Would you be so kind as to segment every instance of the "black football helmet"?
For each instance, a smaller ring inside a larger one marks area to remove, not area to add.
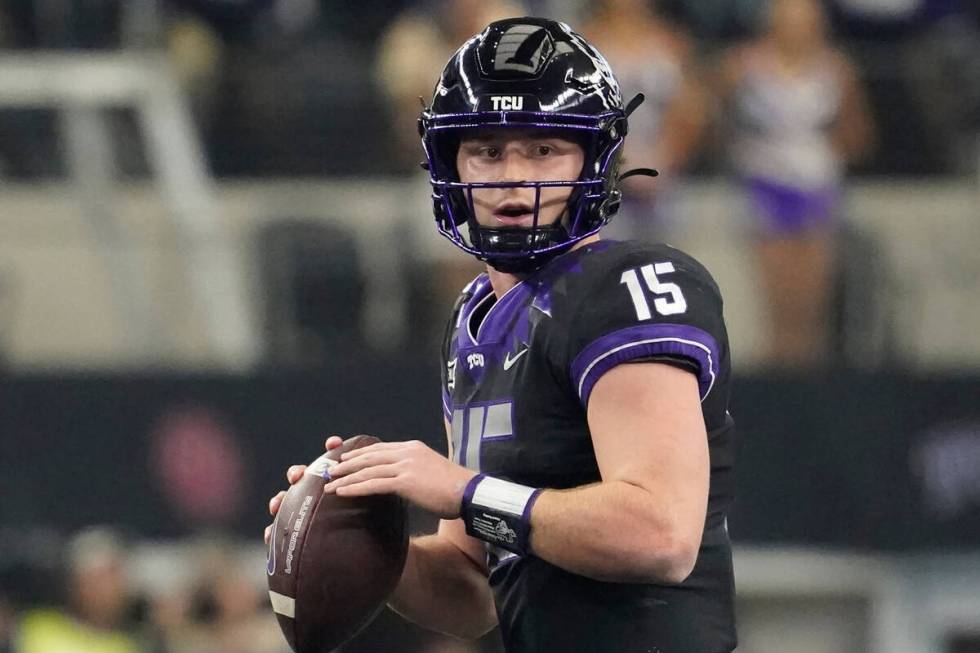
[[[418,123],[427,160],[436,222],[439,232],[459,247],[503,272],[531,272],[579,241],[597,232],[618,211],[621,195],[617,187],[618,162],[627,127],[627,116],[638,101],[625,108],[617,80],[600,52],[564,23],[540,18],[524,17],[496,21],[466,42],[450,59],[436,86],[430,106],[424,109]],[[456,155],[463,131],[486,127],[501,128],[533,128],[554,130],[584,146],[585,162],[578,180],[461,183],[456,167]],[[474,188],[530,187],[536,189],[532,227],[490,227],[477,224],[473,201]],[[572,187],[565,213],[555,224],[538,224],[542,187]]]

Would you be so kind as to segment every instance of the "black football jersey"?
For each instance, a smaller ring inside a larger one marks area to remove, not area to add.
[[[488,545],[489,581],[493,590],[503,640],[508,651],[593,651],[681,653],[718,653],[735,649],[734,582],[725,513],[733,498],[734,432],[729,412],[730,357],[719,289],[705,268],[688,255],[669,246],[630,242],[599,241],[562,255],[497,299],[485,273],[469,284],[457,301],[443,344],[443,407],[451,425],[454,462],[496,477],[533,487],[567,489],[601,480],[585,413],[590,392],[601,375],[618,364],[653,360],[681,366],[697,375],[710,448],[710,493],[703,538],[694,572],[680,585],[605,583],[570,573],[532,555],[520,556]]]

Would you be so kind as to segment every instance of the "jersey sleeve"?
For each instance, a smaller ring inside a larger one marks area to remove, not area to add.
[[[722,302],[717,286],[706,270],[697,262],[675,250],[657,249],[633,252],[608,264],[580,294],[570,323],[566,361],[572,387],[583,407],[587,407],[592,390],[599,378],[615,366],[629,362],[660,361],[679,366],[697,375],[701,401],[709,395],[721,374],[722,356],[727,356],[727,340],[722,314]]]

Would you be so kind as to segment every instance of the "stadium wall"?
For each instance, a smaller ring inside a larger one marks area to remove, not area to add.
[[[85,215],[79,199],[68,186],[5,186],[0,203],[0,358],[12,369],[219,369],[227,366],[205,324],[207,307],[189,291],[193,270],[186,254],[190,248],[230,249],[231,274],[246,280],[248,317],[257,331],[264,293],[255,263],[260,227],[285,218],[306,218],[344,226],[357,241],[367,286],[364,328],[375,347],[391,351],[401,346],[412,307],[405,302],[406,271],[419,262],[462,257],[433,233],[425,185],[396,179],[344,181],[244,181],[219,184],[215,204],[222,233],[198,237],[179,228],[153,186],[120,186],[113,199],[115,225],[110,241]],[[896,180],[855,184],[847,197],[840,270],[852,294],[846,316],[849,360],[867,368],[890,366],[921,370],[966,370],[980,365],[980,331],[962,325],[980,323],[980,302],[976,301],[975,280],[980,277],[980,244],[976,208],[980,195],[972,183]],[[662,236],[704,260],[721,284],[738,368],[748,370],[760,362],[766,329],[744,211],[730,185],[714,181],[690,184],[679,193],[677,220],[667,224]],[[114,273],[107,251],[124,260],[128,274]],[[231,366],[246,369],[253,360],[237,360]]]

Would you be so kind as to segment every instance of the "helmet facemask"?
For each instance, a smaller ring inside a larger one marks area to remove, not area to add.
[[[578,242],[595,234],[618,209],[619,199],[615,175],[625,129],[625,116],[621,110],[613,110],[598,116],[515,111],[495,112],[489,111],[458,115],[435,115],[428,111],[424,112],[420,123],[433,193],[434,211],[439,232],[457,246],[503,272],[524,273],[533,271]],[[513,129],[543,129],[561,138],[579,143],[584,151],[583,167],[577,179],[564,181],[461,182],[456,167],[456,155],[462,136],[476,128]],[[474,192],[496,188],[533,188],[534,192],[532,225],[528,227],[497,227],[482,225],[477,221]],[[571,188],[560,217],[550,224],[541,224],[541,193],[548,188]]]

